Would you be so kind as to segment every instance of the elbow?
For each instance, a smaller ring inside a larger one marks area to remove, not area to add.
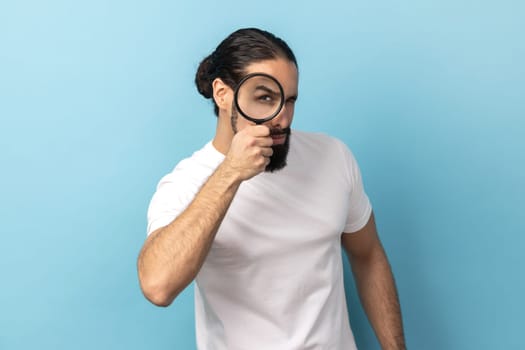
[[[149,292],[143,290],[143,293],[147,300],[151,302],[153,304],[160,307],[167,307],[171,304],[174,299],[170,298],[164,294],[163,293]]]
[[[140,285],[142,292],[146,299],[156,306],[163,307],[168,307],[173,301],[178,293],[174,293],[170,292],[168,287],[157,281],[142,277],[140,280]]]

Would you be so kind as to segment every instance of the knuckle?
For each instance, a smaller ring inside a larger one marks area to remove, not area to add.
[[[252,147],[256,145],[256,139],[252,137],[248,139],[247,142],[248,146]]]

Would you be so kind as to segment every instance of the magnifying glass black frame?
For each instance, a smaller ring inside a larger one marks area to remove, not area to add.
[[[236,108],[242,116],[248,120],[253,122],[258,125],[266,122],[271,120],[277,116],[281,111],[284,105],[284,91],[281,85],[276,78],[268,74],[264,73],[251,73],[242,78],[235,88],[234,95],[234,101]],[[279,89],[280,97],[281,95],[281,100],[279,106],[275,112],[269,116],[265,118],[260,119],[251,117],[243,112],[239,105],[238,98],[239,90],[243,83],[254,76],[261,76],[267,78],[271,80],[276,84]]]

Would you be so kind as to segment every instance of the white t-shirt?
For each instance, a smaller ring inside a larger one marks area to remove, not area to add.
[[[348,148],[339,140],[325,135],[292,131],[287,167],[274,173],[262,173],[241,184],[219,229],[206,260],[196,278],[195,300],[197,345],[200,350],[232,350],[355,349],[355,342],[350,328],[344,290],[341,245],[341,234],[354,232],[362,228],[369,219],[372,209],[364,190],[358,165]],[[173,171],[161,180],[151,202],[148,213],[148,234],[168,224],[188,206],[202,185],[225,158],[210,142],[190,157],[180,162]]]

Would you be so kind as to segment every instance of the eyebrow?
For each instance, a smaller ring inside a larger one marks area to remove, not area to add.
[[[267,92],[275,96],[280,95],[280,93],[276,91],[275,91],[264,85],[257,85],[256,88],[256,90],[262,90]],[[289,96],[289,97],[284,100],[286,101],[295,101],[298,99],[298,95],[296,93],[295,95]]]
[[[298,99],[298,95],[297,94],[295,95],[290,96],[285,100],[290,101],[296,101]]]
[[[258,85],[257,87],[256,85],[256,90],[262,90],[274,95],[280,95],[280,93],[271,89],[268,87],[264,85]]]

